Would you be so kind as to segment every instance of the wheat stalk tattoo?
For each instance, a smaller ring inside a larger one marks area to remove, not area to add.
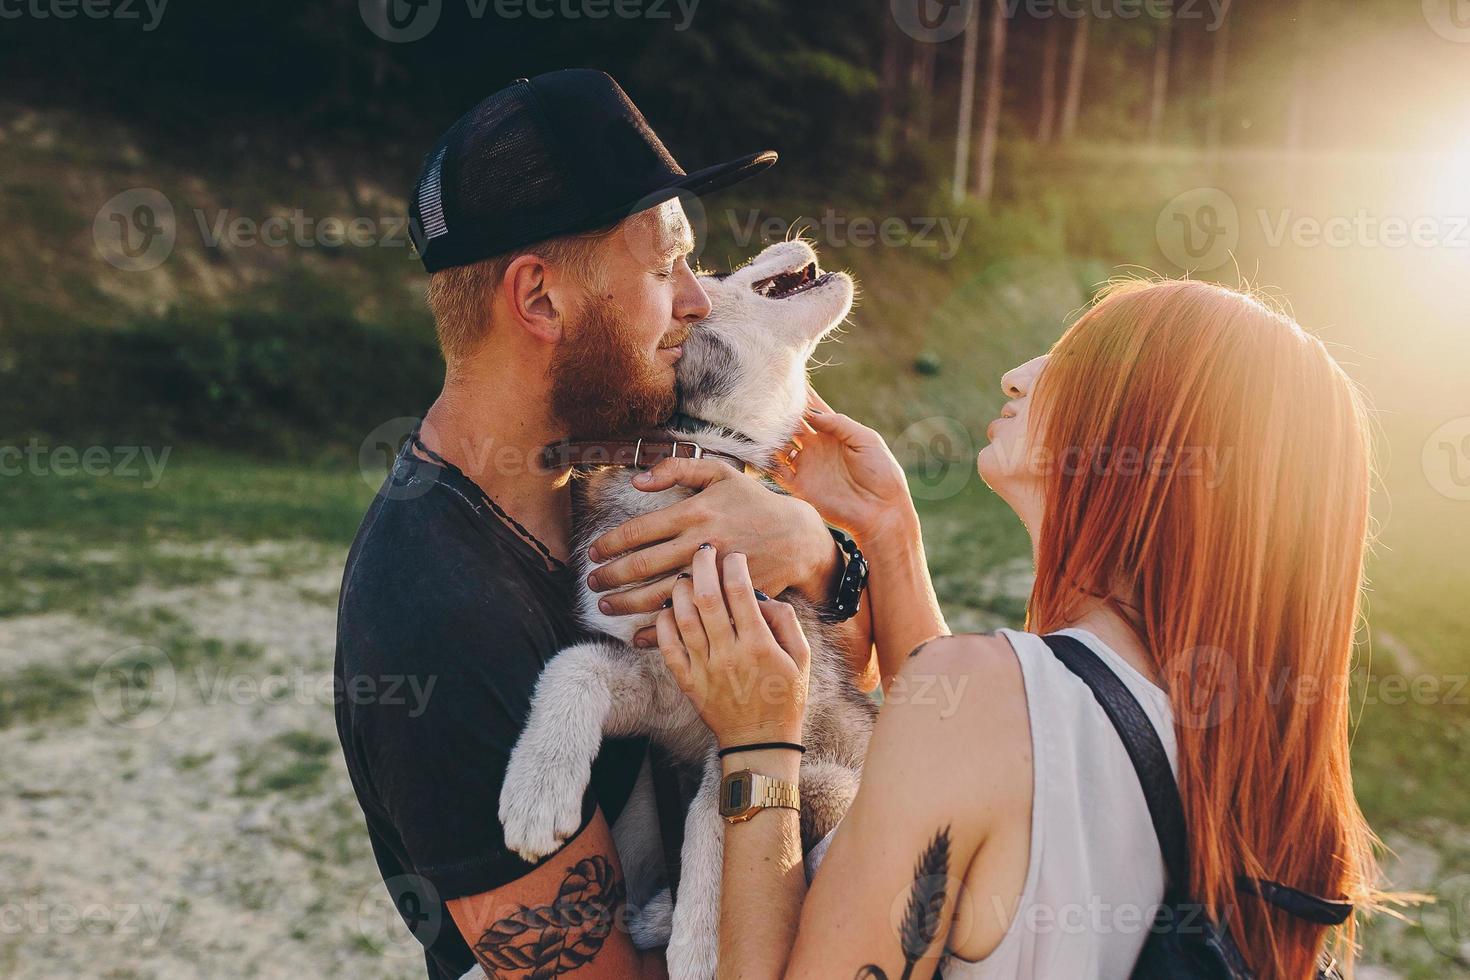
[[[922,852],[915,866],[914,877],[900,930],[900,943],[906,964],[899,980],[909,980],[917,962],[935,941],[942,921],[942,912],[946,900],[950,851],[950,826],[946,825],[938,831]],[[886,972],[876,964],[867,964],[859,969],[853,980],[888,980]]]

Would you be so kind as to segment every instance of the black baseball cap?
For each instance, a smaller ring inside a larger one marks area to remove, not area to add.
[[[551,238],[605,226],[686,192],[699,195],[721,189],[763,171],[776,162],[777,153],[767,150],[686,174],[615,80],[601,71],[572,68],[518,80],[484,100],[449,128],[426,158],[410,200],[410,235],[428,272],[470,264]]]

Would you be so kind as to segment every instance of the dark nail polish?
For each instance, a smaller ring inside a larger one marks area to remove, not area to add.
[[[759,589],[754,589],[754,594],[759,601],[768,601],[770,597]]]
[[[660,608],[667,609],[672,608],[672,598],[668,598],[663,601]]]
[[[691,579],[692,575],[687,572],[679,572],[675,579]]]
[[[705,542],[698,546],[697,550],[702,550],[712,548],[713,546],[710,542]]]

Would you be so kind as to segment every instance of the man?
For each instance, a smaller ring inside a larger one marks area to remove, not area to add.
[[[430,978],[457,977],[479,960],[491,975],[531,961],[586,978],[661,975],[660,957],[638,953],[622,925],[623,880],[611,833],[643,764],[646,741],[611,741],[595,764],[581,828],[559,853],[533,866],[506,850],[496,815],[503,774],[543,664],[578,637],[572,615],[568,472],[542,469],[539,449],[569,436],[591,438],[648,428],[673,412],[679,343],[709,312],[709,302],[687,262],[693,238],[676,194],[712,191],[767,168],[776,158],[769,152],[685,175],[614,80],[597,71],[563,71],[520,81],[488,98],[452,127],[429,156],[411,204],[413,237],[430,276],[428,296],[446,363],[445,385],[362,522],[345,570],[337,627],[338,731],[381,872],[406,923],[424,945]],[[840,552],[814,510],[716,462],[687,459],[661,463],[645,490],[680,484],[700,490],[695,497],[614,530],[593,545],[604,564],[592,585],[601,591],[652,578],[652,584],[606,596],[611,613],[656,610],[702,541],[747,554],[755,584],[772,594],[794,587],[818,603],[829,599],[843,568]],[[872,645],[865,615],[848,623],[855,670],[868,670]],[[426,691],[426,698],[390,697],[395,689]]]

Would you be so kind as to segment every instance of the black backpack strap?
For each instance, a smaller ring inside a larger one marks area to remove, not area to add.
[[[1163,854],[1172,893],[1181,898],[1189,897],[1187,829],[1177,784],[1157,732],[1136,699],[1117,675],[1087,645],[1070,636],[1053,634],[1042,637],[1055,656],[1090,688],[1117,731],[1138,775]],[[1260,898],[1298,918],[1324,926],[1339,925],[1352,914],[1353,905],[1346,901],[1323,898],[1268,879],[1237,878],[1237,890]]]
[[[1086,644],[1068,635],[1052,634],[1041,637],[1054,655],[1089,687],[1116,730],[1132,762],[1140,782],[1161,849],[1171,892],[1180,896],[1189,896],[1189,868],[1185,817],[1178,789],[1166,751],[1155,728],[1137,700],[1118,676]]]

